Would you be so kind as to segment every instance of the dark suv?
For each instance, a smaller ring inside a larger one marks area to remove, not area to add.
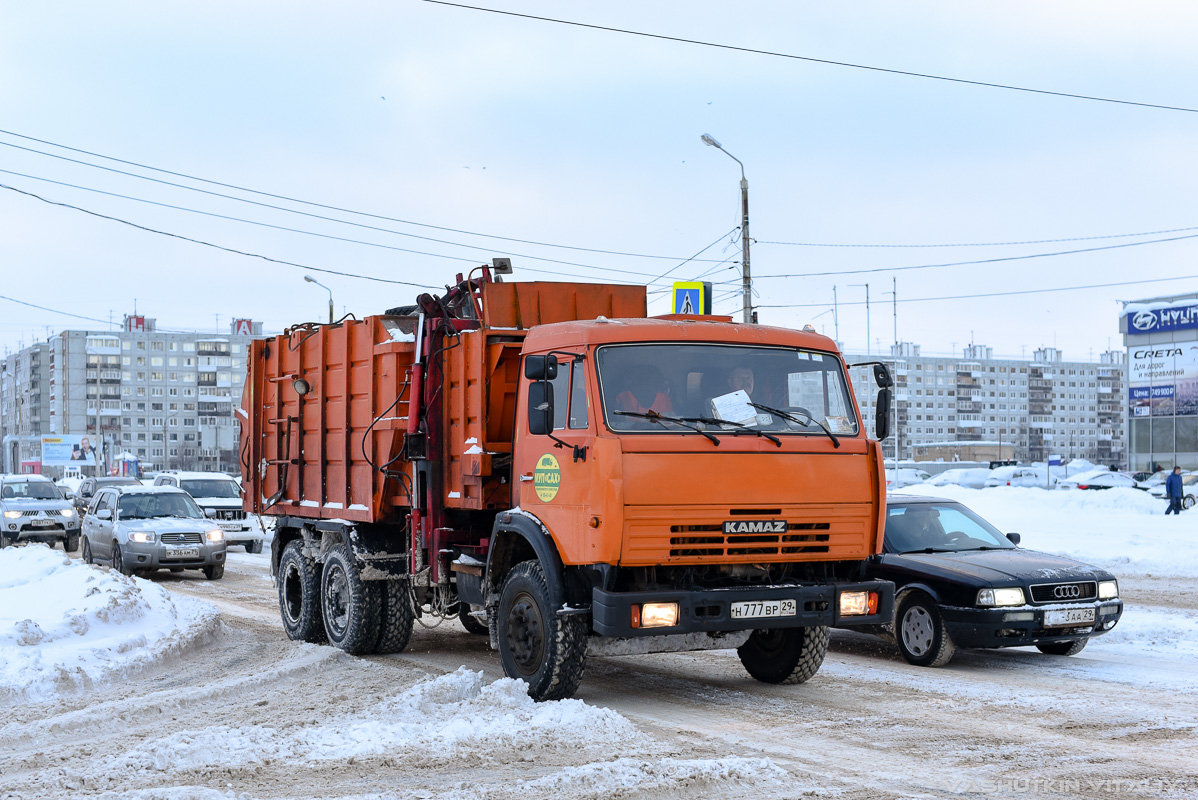
[[[73,503],[80,519],[83,519],[96,493],[102,488],[109,486],[137,486],[142,485],[139,480],[129,477],[87,477],[80,485],[73,497]]]

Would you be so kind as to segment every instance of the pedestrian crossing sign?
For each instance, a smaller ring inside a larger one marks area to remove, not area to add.
[[[708,282],[674,282],[673,287],[673,300],[672,313],[677,314],[708,315],[712,314],[712,284]]]

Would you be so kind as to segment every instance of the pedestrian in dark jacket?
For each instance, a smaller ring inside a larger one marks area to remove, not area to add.
[[[1174,467],[1173,472],[1166,478],[1165,485],[1165,495],[1169,502],[1168,508],[1165,513],[1167,515],[1172,512],[1176,515],[1182,510],[1182,503],[1184,495],[1183,484],[1180,467]]]

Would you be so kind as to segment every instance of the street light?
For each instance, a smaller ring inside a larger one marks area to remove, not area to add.
[[[304,280],[326,289],[329,293],[329,324],[332,324],[334,320],[334,304],[331,289],[317,281],[308,275],[304,275]]]
[[[742,210],[742,282],[743,322],[749,323],[753,321],[752,317],[750,263],[750,254],[748,188],[747,179],[745,178],[743,162],[724,149],[721,144],[710,135],[705,133],[701,135],[701,141],[722,151],[740,165],[742,175],[740,184],[741,188]]]

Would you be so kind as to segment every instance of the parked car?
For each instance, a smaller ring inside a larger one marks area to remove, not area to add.
[[[1187,509],[1192,508],[1198,500],[1198,473],[1190,472],[1181,474],[1183,490],[1182,508]],[[1165,497],[1165,485],[1162,483],[1147,489],[1151,495],[1164,501]]]
[[[80,534],[79,519],[72,505],[49,478],[39,475],[2,475],[0,479],[0,548],[19,542],[40,541],[52,546],[57,542],[62,543],[65,552],[72,552],[78,548]]]
[[[211,521],[187,493],[172,487],[144,487],[135,481],[135,485],[107,485],[97,492],[82,526],[84,562],[108,564],[123,574],[146,573],[166,567],[177,573],[187,569],[201,569],[209,580],[223,577],[226,554],[225,533]]]
[[[79,487],[78,491],[74,493],[72,500],[77,513],[81,519],[85,517],[88,509],[91,505],[95,495],[101,488],[109,486],[130,486],[141,485],[137,479],[129,477],[88,477],[83,480]]]
[[[991,472],[985,483],[985,487],[1009,486],[1043,488],[1055,488],[1058,480],[1044,468],[1028,466],[1007,466],[997,468]]]
[[[1147,489],[1129,475],[1107,470],[1098,469],[1060,480],[1057,487],[1061,489],[1100,490],[1114,488],[1126,488]]]
[[[886,468],[887,489],[892,489],[901,488],[920,483],[927,480],[932,476],[925,471],[912,468]]]
[[[961,503],[938,498],[905,496],[888,499],[883,553],[867,566],[867,577],[891,581],[896,585],[895,622],[882,633],[893,636],[904,659],[917,666],[940,666],[948,662],[958,648],[994,648],[1033,645],[1046,654],[1074,655],[1083,649],[1091,637],[1110,631],[1119,621],[1123,609],[1114,575],[1070,558],[1020,548],[1018,533],[1003,534]]]
[[[266,534],[257,516],[243,510],[241,486],[235,479],[223,473],[190,472],[160,473],[155,479],[155,485],[177,487],[190,494],[200,507],[225,530],[229,545],[243,545],[248,553],[261,553]]]
[[[979,489],[984,487],[991,473],[991,469],[983,468],[952,468],[932,477],[923,483],[930,486],[958,485],[967,488]]]

